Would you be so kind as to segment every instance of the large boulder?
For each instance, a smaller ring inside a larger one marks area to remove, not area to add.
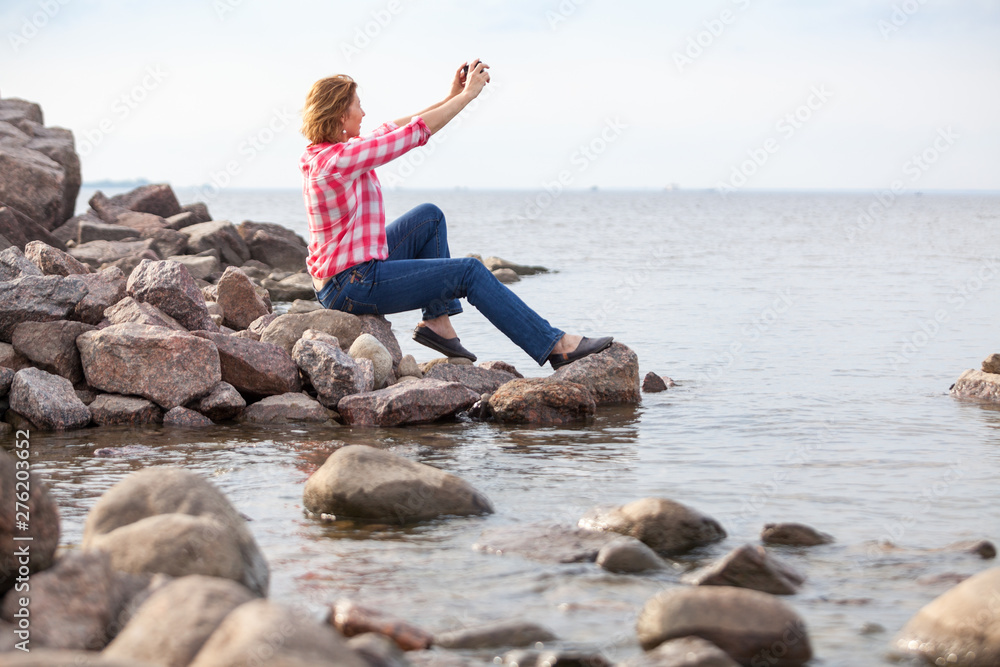
[[[696,636],[711,642],[723,650],[736,662],[743,665],[770,665],[774,667],[797,667],[812,659],[812,650],[804,622],[794,610],[776,597],[754,590],[729,587],[684,587],[665,590],[647,601],[637,621],[637,634],[642,647],[648,651],[667,641],[688,636]]]
[[[209,637],[222,622],[227,615],[239,606],[254,599],[254,594],[241,584],[225,579],[200,575],[189,575],[172,581],[156,591],[139,607],[135,614],[105,650],[103,655],[114,658],[146,661],[172,667],[184,667],[190,663]]]
[[[559,369],[552,375],[551,379],[577,383],[588,388],[597,405],[624,403],[637,404],[641,401],[638,359],[636,354],[628,347],[619,343],[614,343],[604,351],[583,358]]]
[[[339,667],[369,667],[367,663],[347,646],[343,637],[330,626],[313,620],[307,612],[263,600],[255,600],[239,606],[227,616],[209,638],[189,667],[243,667],[253,664],[265,664],[277,667],[303,667],[325,665],[335,665]],[[262,662],[260,656],[267,656]]]
[[[132,323],[169,328],[178,331],[187,331],[181,324],[152,304],[137,301],[131,297],[126,296],[115,304],[104,311],[104,315],[111,324],[121,324]]]
[[[85,522],[82,543],[83,550],[95,549],[108,552],[116,569],[132,572],[161,572],[174,576],[201,574],[232,579],[242,584],[258,595],[267,595],[269,576],[267,564],[243,518],[216,487],[199,475],[183,469],[157,466],[133,473],[104,493],[93,506]]]
[[[277,269],[296,272],[304,268],[308,250],[305,240],[290,230],[274,223],[259,223],[245,220],[237,227],[238,231],[246,242],[252,258]]]
[[[118,240],[114,241],[96,240],[81,244],[69,249],[68,254],[95,269],[111,263],[148,252],[152,252],[153,239],[137,239],[135,240]]]
[[[745,545],[736,549],[703,570],[692,575],[691,583],[697,585],[733,586],[756,590],[775,595],[791,595],[797,593],[805,577],[791,566],[771,556],[760,546]]]
[[[260,424],[281,424],[305,422],[323,423],[331,421],[331,415],[328,409],[314,399],[303,393],[297,392],[292,392],[285,394],[270,396],[247,406],[239,416],[241,422]]]
[[[363,366],[341,350],[337,339],[327,334],[313,330],[307,330],[301,339],[296,342],[292,351],[292,359],[309,379],[318,394],[318,400],[327,408],[336,408],[341,399],[346,396],[372,390],[374,383],[374,372],[369,379]]]
[[[301,391],[301,384],[299,371],[295,361],[284,349],[274,344],[235,337],[227,334],[199,331],[193,335],[212,341],[217,346],[220,362],[222,380],[230,384],[241,393],[256,397],[260,397]]]
[[[180,230],[187,237],[188,249],[194,254],[213,249],[218,251],[222,262],[231,265],[240,266],[251,258],[250,252],[245,242],[232,224],[227,221],[211,221],[185,227]]]
[[[91,420],[90,410],[75,393],[69,380],[36,368],[25,368],[15,374],[9,396],[10,408],[28,419],[40,428],[52,430],[67,430],[81,428],[87,426]]]
[[[126,277],[121,269],[116,266],[109,266],[95,273],[76,276],[87,286],[87,293],[76,306],[72,314],[73,319],[92,324],[99,324],[104,318],[105,311],[119,302],[126,297]]]
[[[554,380],[546,378],[514,379],[501,386],[489,399],[489,409],[497,421],[508,423],[535,424],[562,424],[586,419],[596,414],[596,405],[593,397],[585,386],[572,382]]]
[[[7,243],[22,250],[31,241],[40,240],[56,248],[65,249],[65,241],[51,232],[47,230],[22,213],[10,207],[0,205],[0,238],[5,239]]]
[[[506,383],[518,378],[514,375],[502,370],[494,370],[478,366],[447,364],[434,365],[424,377],[431,379],[436,379],[448,382],[457,382],[467,387],[478,394],[493,393]]]
[[[36,240],[28,243],[24,249],[25,257],[37,266],[46,275],[59,275],[64,276],[91,273],[91,268],[77,260],[67,253],[44,242]]]
[[[255,286],[249,278],[237,266],[229,266],[217,283],[218,303],[224,310],[224,325],[236,330],[246,329],[254,320],[271,312],[270,303],[265,301],[257,292]]]
[[[453,415],[470,407],[479,399],[479,395],[461,384],[429,379],[421,379],[394,385],[381,390],[347,395],[337,403],[337,410],[347,424],[361,426],[395,426],[433,422]]]
[[[348,349],[362,332],[362,322],[359,317],[340,311],[324,309],[308,313],[280,315],[272,320],[261,333],[260,340],[277,344],[286,349],[291,355],[294,346],[306,330],[311,329],[325,333],[337,338],[342,349]]]
[[[129,276],[126,287],[129,295],[138,301],[150,303],[172,317],[189,330],[199,330],[218,331],[217,327],[210,317],[204,297],[188,271],[183,265],[169,260],[157,261],[143,260]]]
[[[66,212],[66,198],[69,185],[64,167],[42,152],[29,147],[32,138],[21,132],[19,137],[9,135],[0,145],[0,171],[3,175],[0,185],[0,205],[15,209],[45,230],[51,230],[59,226],[72,215],[72,211]]]
[[[466,516],[493,513],[493,507],[489,500],[464,480],[436,468],[409,460],[382,450],[362,445],[350,445],[337,449],[307,481],[303,495],[303,505],[313,513],[331,515],[336,517],[400,523],[425,520],[450,515]]]
[[[206,395],[222,378],[218,351],[214,343],[201,338],[161,327],[129,323],[109,326],[101,330],[87,332],[76,338],[87,383],[92,387],[111,393],[138,395],[147,398],[168,409],[185,404],[193,399]]]
[[[56,320],[48,322],[22,322],[15,327],[12,336],[12,343],[16,351],[32,361],[36,366],[50,373],[64,377],[74,385],[84,378],[79,351],[76,345],[76,338],[82,333],[96,329],[94,325],[64,320]]]
[[[929,664],[956,665],[963,667],[985,667],[1000,664],[1000,618],[996,601],[1000,599],[1000,568],[991,568],[967,579],[927,604],[914,615],[895,639],[895,648],[900,652],[921,657]]]
[[[87,294],[88,288],[81,276],[46,276],[24,275],[12,280],[0,281],[0,340],[10,342],[13,331],[18,323],[30,321],[49,321],[67,319]]]
[[[17,471],[25,468],[26,462],[31,456],[32,435],[17,431],[8,441],[13,447],[11,455],[0,447],[0,598],[15,585],[17,579],[51,567],[59,542],[60,531],[58,506],[49,494],[46,484],[35,473],[30,473],[27,481],[29,485],[27,501],[23,500],[24,484],[18,486]],[[27,506],[25,511],[30,519],[26,525],[19,523],[17,502]],[[19,555],[26,552],[31,554],[27,563],[19,563]],[[30,541],[15,538],[31,537]]]
[[[970,398],[993,402],[1000,402],[1000,374],[984,372],[979,370],[971,369],[965,371],[951,388],[951,395],[962,398]]]
[[[145,213],[167,218],[181,213],[182,209],[175,194],[170,185],[166,184],[151,184],[138,187],[128,192],[111,197],[108,201],[111,205],[137,212]]]
[[[615,532],[637,538],[662,555],[682,554],[695,548],[719,541],[726,537],[726,533],[717,521],[683,504],[663,498],[645,498],[612,509],[595,508],[579,521],[579,526],[583,529]]]
[[[163,422],[163,410],[156,404],[149,400],[133,396],[125,396],[117,394],[101,394],[94,399],[89,406],[94,423],[100,425],[128,425],[133,426]]]

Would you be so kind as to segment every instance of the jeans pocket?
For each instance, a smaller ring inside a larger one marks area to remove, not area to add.
[[[378,307],[374,304],[358,301],[357,301],[348,297],[344,299],[343,303],[339,309],[355,315],[379,315]]]

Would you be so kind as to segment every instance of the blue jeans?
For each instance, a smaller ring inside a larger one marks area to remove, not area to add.
[[[549,354],[564,332],[552,326],[524,303],[517,295],[500,283],[480,261],[474,258],[450,258],[444,213],[434,204],[422,204],[385,227],[389,255],[386,260],[369,260],[344,270],[333,277],[316,295],[323,307],[357,314],[389,314],[421,308],[424,320],[462,313],[458,298],[467,298],[487,319],[540,365],[545,363]]]

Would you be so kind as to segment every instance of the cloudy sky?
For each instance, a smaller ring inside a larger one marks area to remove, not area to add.
[[[48,123],[73,129],[83,158],[84,180],[145,178],[178,186],[299,187],[297,162],[306,142],[297,130],[305,95],[313,80],[344,72],[359,81],[367,129],[440,100],[448,89],[453,71],[462,61],[479,56],[491,65],[493,80],[480,101],[411,160],[380,171],[384,184],[410,188],[541,188],[561,180],[564,187],[729,187],[751,189],[885,189],[896,183],[911,189],[1000,189],[1000,3],[995,0],[717,0],[694,3],[669,0],[388,0],[341,2],[313,0],[178,0],[162,3],[116,0],[4,0],[0,8],[0,95],[40,102]]]

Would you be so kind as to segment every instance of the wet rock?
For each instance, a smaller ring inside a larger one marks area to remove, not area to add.
[[[69,380],[36,368],[25,368],[15,374],[9,395],[10,408],[28,419],[41,428],[51,430],[66,430],[82,428],[91,422],[91,412],[76,395]]]
[[[392,373],[397,374],[398,367],[403,357],[398,341],[392,331],[392,324],[382,316],[376,315],[362,315],[360,318],[362,325],[362,333],[367,333],[375,337],[385,348],[390,354],[392,361]]]
[[[987,540],[980,540],[978,541],[967,541],[959,542],[949,545],[948,550],[961,552],[976,555],[985,560],[996,558],[997,552],[995,545],[991,542]]]
[[[365,662],[368,667],[411,667],[411,663],[405,657],[402,650],[387,636],[372,632],[368,632],[353,637],[347,641],[347,646]]]
[[[482,261],[491,272],[500,269],[510,269],[518,275],[534,275],[540,273],[546,273],[550,270],[541,266],[534,266],[522,265],[494,256],[489,256]]]
[[[49,321],[67,319],[87,293],[87,288],[80,276],[46,276],[24,275],[19,278],[0,282],[0,340],[10,342],[14,327],[21,322],[34,321]]]
[[[479,649],[521,647],[533,646],[537,642],[550,642],[558,639],[552,631],[538,624],[519,620],[511,620],[434,635],[434,644],[439,647],[450,649]]]
[[[176,261],[186,267],[194,279],[198,280],[204,280],[220,270],[220,264],[218,259],[211,255],[176,255],[167,257],[168,260]]]
[[[690,582],[696,585],[733,586],[761,591],[775,595],[794,595],[806,578],[789,565],[771,556],[760,546],[745,545],[734,550],[718,561],[690,577]]]
[[[737,663],[724,651],[712,643],[699,637],[690,636],[671,640],[663,643],[648,653],[632,658],[623,663],[621,667],[740,667]]]
[[[611,509],[595,508],[579,521],[579,526],[583,529],[614,532],[637,538],[662,555],[670,555],[684,553],[692,549],[719,541],[726,537],[726,533],[717,521],[685,505],[671,500],[659,498],[645,498]]]
[[[133,473],[104,493],[93,506],[85,521],[82,545],[85,550],[94,549],[110,552],[114,569],[133,572],[160,572],[174,576],[201,574],[232,579],[239,582],[258,595],[266,595],[269,577],[267,564],[243,518],[216,487],[198,475],[183,469],[158,466]]]
[[[138,239],[140,234],[137,230],[117,224],[111,224],[98,220],[86,219],[80,221],[77,226],[77,233],[75,239],[78,245],[89,243],[93,241],[120,241],[130,239]]]
[[[411,461],[382,450],[360,445],[352,445],[336,450],[306,483],[303,496],[304,506],[311,512],[349,518],[400,523],[425,520],[450,515],[464,516],[492,513],[493,509],[489,500],[464,480],[433,467]]]
[[[228,615],[209,638],[189,667],[241,667],[247,664],[248,656],[268,656],[266,663],[272,665],[285,665],[289,667],[304,667],[308,665],[334,665],[345,667],[366,667],[365,662],[346,646],[344,639],[330,626],[313,621],[307,612],[293,609],[264,600],[256,600],[241,605]]]
[[[238,267],[229,266],[217,283],[218,295],[218,303],[222,306],[224,313],[224,324],[234,329],[245,329],[258,318],[271,312],[270,304],[265,302],[263,298],[257,294],[254,284]]]
[[[41,241],[28,242],[24,249],[25,257],[37,266],[46,275],[57,275],[64,276],[91,273],[90,267],[80,262],[67,253]]]
[[[265,328],[261,334],[261,341],[274,343],[282,347],[291,355],[294,346],[306,330],[311,329],[325,333],[337,338],[342,349],[348,349],[362,332],[362,322],[360,318],[345,312],[324,309],[318,311],[301,314],[288,314],[275,317]]]
[[[103,656],[125,660],[147,661],[156,664],[182,667],[189,664],[228,614],[241,605],[255,599],[255,595],[242,585],[230,580],[198,575],[190,575],[171,581],[151,595],[142,605],[128,623],[103,652]]]
[[[382,388],[392,373],[393,365],[392,356],[382,343],[373,335],[362,332],[351,346],[348,352],[349,356],[356,360],[364,358],[372,361],[374,373],[374,388]]]
[[[99,650],[105,647],[120,627],[119,617],[127,600],[130,589],[143,585],[143,579],[113,571],[110,561],[105,554],[72,552],[61,558],[50,568],[31,576],[28,589],[5,597],[0,616],[9,621],[16,620],[14,615],[20,607],[19,598],[23,597],[29,600],[30,618],[30,646],[65,649]]]
[[[389,639],[402,651],[424,650],[430,647],[434,639],[432,635],[418,627],[384,613],[359,606],[347,599],[338,600],[331,608],[326,621],[346,637],[352,637],[374,632]]]
[[[412,355],[406,355],[402,357],[396,372],[399,377],[409,376],[419,379],[424,376]]]
[[[345,396],[373,390],[374,374],[370,384],[362,366],[341,349],[336,338],[314,330],[307,330],[293,348],[292,357],[295,363],[307,376],[318,394],[318,399],[325,407],[336,408]]]
[[[178,406],[166,412],[163,417],[163,422],[164,426],[195,428],[202,428],[214,425],[211,419],[193,410]]]
[[[222,378],[218,351],[214,343],[195,336],[160,327],[129,323],[112,325],[100,330],[87,332],[76,338],[86,379],[90,386],[106,392],[141,396],[153,401],[168,410],[207,394]]]
[[[41,269],[24,255],[24,254],[18,247],[9,247],[0,252],[0,280],[5,281],[17,279],[25,275],[38,276],[44,275]]]
[[[193,254],[213,249],[218,250],[221,261],[230,265],[240,266],[251,258],[249,250],[245,242],[231,223],[227,221],[211,221],[188,226],[179,231],[188,237],[188,247]]]
[[[0,367],[4,367],[15,371],[32,366],[31,362],[21,354],[17,353],[13,346],[9,343],[0,342]]]
[[[95,330],[94,326],[85,323],[61,320],[46,322],[22,322],[15,327],[12,336],[12,344],[15,350],[29,360],[37,367],[48,372],[65,378],[75,385],[83,379],[83,371],[75,339],[84,332]]]
[[[520,281],[520,278],[516,272],[511,269],[505,268],[499,268],[492,271],[492,273],[502,284],[512,284]]]
[[[272,301],[289,302],[298,299],[307,299],[315,297],[315,291],[311,277],[305,273],[296,273],[279,280],[271,278],[266,278],[261,281],[261,285],[268,290]]]
[[[461,384],[429,379],[422,379],[395,385],[381,390],[345,396],[337,404],[337,409],[347,424],[369,426],[396,426],[407,424],[429,423],[455,414],[470,407],[479,399],[479,395]]]
[[[157,423],[163,423],[163,411],[159,406],[149,400],[132,396],[125,396],[117,394],[100,394],[89,406],[94,423],[102,426],[107,425],[137,425]]]
[[[560,424],[583,420],[594,415],[596,411],[595,401],[586,387],[577,383],[540,378],[516,379],[501,386],[490,398],[489,407],[497,421],[509,423]]]
[[[153,243],[151,239],[110,241],[96,240],[81,244],[67,250],[71,256],[95,269],[100,268],[105,265],[127,258],[140,255],[151,250]]]
[[[104,315],[111,324],[121,324],[132,323],[144,325],[163,327],[178,331],[187,331],[184,327],[173,318],[151,304],[137,301],[131,297],[127,296],[105,310]]]
[[[793,609],[775,597],[758,591],[728,587],[692,587],[669,589],[658,594],[646,602],[637,622],[637,632],[642,647],[648,651],[669,640],[695,635],[715,644],[739,664],[749,665],[757,663],[786,667],[794,667],[806,663],[813,655],[804,622]]]
[[[484,531],[473,547],[476,551],[497,555],[517,555],[541,562],[562,563],[595,562],[602,548],[618,539],[616,535],[547,523],[519,524],[489,529]]]
[[[126,297],[126,277],[120,268],[112,266],[103,269],[95,273],[77,276],[86,286],[87,292],[74,309],[71,318],[95,325],[103,320],[105,311],[119,302]]]
[[[642,391],[645,393],[658,393],[667,390],[667,385],[661,377],[650,370],[645,376],[642,383]]]
[[[814,546],[834,542],[833,536],[819,531],[807,525],[796,523],[770,523],[765,525],[761,535],[761,541],[767,544],[772,544],[798,546]]]
[[[951,394],[956,397],[965,398],[970,398],[994,402],[1000,402],[1000,374],[987,373],[972,369],[965,371],[951,388]]]
[[[511,373],[501,370],[493,370],[477,366],[462,366],[451,364],[438,364],[431,368],[425,376],[426,378],[442,380],[448,382],[457,382],[467,387],[478,394],[493,393],[506,383],[517,378]]]
[[[191,276],[181,264],[167,260],[157,262],[143,260],[129,276],[127,284],[128,294],[138,301],[152,304],[176,320],[190,331],[198,330],[217,331],[218,327],[212,321],[208,312],[204,298]]]
[[[666,564],[653,550],[642,542],[635,538],[623,536],[603,546],[597,556],[596,562],[601,568],[611,572],[625,574],[636,573],[664,569]]]
[[[587,651],[565,648],[554,650],[539,651],[529,650],[520,650],[509,652],[503,656],[502,664],[514,667],[611,667],[611,663],[606,660],[601,654]]]
[[[911,618],[895,640],[895,649],[901,653],[920,657],[928,663],[970,666],[1000,665],[1000,621],[996,609],[996,601],[1000,596],[1000,568],[992,568],[967,579],[926,605]]]
[[[586,357],[561,368],[551,375],[551,379],[578,383],[588,388],[597,405],[624,403],[637,404],[641,401],[637,356],[631,349],[619,343],[613,343],[610,347],[599,353]]]
[[[516,378],[523,378],[524,376],[510,363],[500,360],[492,360],[492,361],[479,362],[478,366],[487,370],[500,371],[508,373],[512,375]]]
[[[305,267],[308,250],[305,244],[301,244],[297,241],[290,241],[287,236],[275,234],[267,230],[258,229],[253,235],[246,239],[248,248],[252,258],[275,268],[290,271],[298,271]]]
[[[317,401],[302,393],[286,393],[267,397],[246,407],[239,417],[239,421],[262,424],[277,424],[303,422],[325,422],[331,419],[331,413]]]
[[[51,566],[59,542],[60,530],[58,507],[49,494],[47,485],[34,473],[30,473],[28,498],[26,503],[17,495],[24,492],[23,486],[16,488],[17,461],[27,459],[30,455],[31,436],[25,438],[23,432],[5,440],[13,447],[10,454],[0,447],[0,524],[0,597],[14,587],[18,576],[43,571]],[[17,552],[27,541],[15,540],[14,537],[30,537],[30,557],[26,572],[20,570]],[[27,504],[27,512],[30,519],[26,530],[16,524],[16,502]]]
[[[138,212],[151,214],[166,218],[182,213],[182,209],[170,185],[166,184],[151,184],[138,187],[129,192],[111,197],[108,201],[111,205]]]
[[[985,373],[996,374],[1000,374],[1000,354],[993,353],[982,362],[982,371]]]
[[[280,347],[270,343],[238,338],[227,334],[198,331],[193,335],[212,341],[218,349],[222,380],[229,383],[241,393],[260,397],[298,391],[302,388],[297,363]]]
[[[223,381],[217,384],[208,395],[191,403],[187,407],[204,415],[212,421],[223,421],[237,418],[246,406],[246,402],[234,386],[227,382]]]

